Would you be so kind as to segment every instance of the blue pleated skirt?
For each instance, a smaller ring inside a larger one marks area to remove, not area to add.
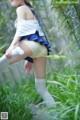
[[[40,37],[39,34],[37,30],[34,34],[32,34],[24,36],[21,37],[20,40],[21,41],[25,39],[26,39],[30,41],[34,41],[40,43],[42,45],[43,45],[47,48],[48,54],[47,52],[48,56],[51,51],[51,49],[50,51],[51,46],[49,42],[45,40],[44,39],[41,35]],[[27,57],[24,59],[30,61],[28,62],[33,62],[32,58],[31,57]]]

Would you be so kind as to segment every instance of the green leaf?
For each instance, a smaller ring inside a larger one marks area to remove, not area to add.
[[[75,113],[74,120],[78,120],[78,116],[79,108],[79,104],[77,104],[75,109]]]
[[[56,60],[59,60],[63,58],[68,58],[64,55],[49,55],[45,57],[49,58],[54,59]]]

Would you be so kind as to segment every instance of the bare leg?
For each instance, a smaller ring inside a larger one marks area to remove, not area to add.
[[[41,79],[45,78],[46,70],[46,58],[44,57],[40,57],[42,58],[35,58],[34,61],[34,66],[35,70],[34,68],[35,72],[35,77],[37,77]]]
[[[44,57],[40,58],[35,58],[34,61],[35,77],[35,85],[38,92],[42,97],[45,102],[47,107],[49,107],[53,105],[54,105],[54,99],[53,98],[46,88],[46,82],[45,84],[46,80],[45,82],[46,67],[46,58]]]
[[[32,52],[28,46],[22,41],[23,42],[19,42],[18,46],[15,47],[11,54],[12,57],[11,58],[7,58],[4,54],[0,59],[0,72],[2,72],[5,68],[9,66],[9,64],[12,64],[21,60],[28,56],[32,55]],[[19,54],[18,53],[20,52],[23,51],[23,53]],[[17,49],[18,48],[20,49]],[[21,51],[18,51],[19,50]]]
[[[16,63],[17,62],[23,59],[28,56],[32,55],[33,54],[31,50],[24,42],[25,41],[21,41],[18,45],[24,52],[24,54],[19,56],[13,57],[10,62],[10,64]]]

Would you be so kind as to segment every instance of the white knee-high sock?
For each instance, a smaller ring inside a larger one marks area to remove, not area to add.
[[[10,59],[8,59],[4,54],[0,59],[0,73],[7,67],[8,67]]]
[[[1,72],[7,67],[8,67],[12,58],[13,57],[24,54],[24,52],[20,47],[16,47],[11,53],[11,58],[7,58],[4,54],[0,59],[0,72]]]
[[[37,91],[41,96],[43,99],[47,107],[50,107],[54,105],[54,103],[55,103],[53,98],[46,88],[46,86],[45,79],[41,79],[35,78],[35,84]]]

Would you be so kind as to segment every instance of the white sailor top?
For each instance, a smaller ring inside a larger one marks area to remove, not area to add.
[[[42,31],[40,26],[39,25],[37,20],[26,20],[20,19],[15,21],[17,22],[15,24],[17,25],[15,25],[17,29],[16,31],[16,35],[19,36],[19,37],[28,35],[36,33],[37,30],[39,34],[39,36],[44,36],[44,33]]]

